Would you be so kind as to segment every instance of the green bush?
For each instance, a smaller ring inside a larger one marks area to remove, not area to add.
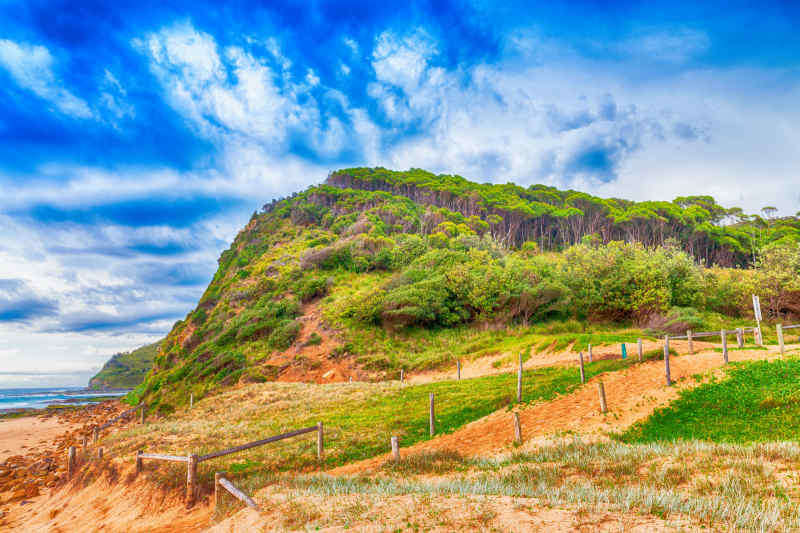
[[[272,331],[267,340],[269,347],[276,350],[284,350],[289,348],[296,340],[301,328],[301,324],[294,320],[285,320]]]

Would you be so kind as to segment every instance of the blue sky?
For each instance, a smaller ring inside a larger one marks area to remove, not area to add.
[[[222,7],[216,2],[18,2],[0,1],[0,386],[81,384],[111,353],[157,339],[192,308],[214,271],[217,257],[254,210],[274,198],[322,181],[330,170],[345,166],[419,167],[485,181],[549,184],[633,199],[662,199],[688,194],[711,194],[723,203],[754,211],[771,204],[788,214],[800,210],[800,64],[799,9],[786,2],[405,2],[395,7],[373,2],[231,2]]]

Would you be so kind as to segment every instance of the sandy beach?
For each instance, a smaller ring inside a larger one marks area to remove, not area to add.
[[[47,417],[28,416],[24,417],[0,420],[0,463],[8,458],[17,455],[22,455],[43,446],[51,446],[55,438],[67,431],[74,429],[77,425],[62,420],[55,416]]]

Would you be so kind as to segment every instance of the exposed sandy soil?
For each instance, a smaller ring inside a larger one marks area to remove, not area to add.
[[[369,380],[370,374],[356,367],[351,359],[345,358],[337,360],[331,357],[331,353],[340,343],[336,341],[324,324],[322,320],[318,302],[303,305],[302,316],[298,319],[302,325],[298,338],[294,345],[287,350],[273,355],[264,363],[281,368],[276,381],[287,382],[303,382],[326,383],[347,381],[351,378],[355,381]],[[320,344],[308,344],[309,339],[314,332],[321,338]]]
[[[68,422],[55,416],[47,417],[28,416],[19,418],[0,420],[0,463],[12,456],[25,454],[42,449],[52,443],[54,439],[66,431],[75,430],[78,424]]]
[[[129,481],[135,475],[128,464],[126,469],[118,472],[113,467],[102,474],[95,481],[85,482],[80,480],[33,500],[27,505],[15,505],[11,510],[3,527],[13,531],[66,533],[79,532],[155,532],[199,531],[209,524],[211,509],[206,505],[197,505],[190,510],[186,510],[177,491],[161,491],[144,479]]]
[[[722,354],[715,352],[704,353],[670,358],[671,374],[674,386],[666,387],[664,361],[653,361],[596,377],[572,393],[519,410],[523,441],[562,432],[574,431],[586,435],[602,435],[611,431],[619,431],[648,416],[657,408],[667,404],[678,396],[679,391],[699,384],[690,376],[721,368],[724,363]],[[485,455],[501,451],[513,443],[513,414],[501,409],[452,433],[416,444],[400,452],[414,453],[426,450],[453,449],[466,456]],[[385,455],[340,467],[330,472],[334,474],[356,473],[376,468],[388,459]],[[773,358],[780,355],[772,349],[768,352],[761,350],[729,352],[729,361],[738,361]],[[604,382],[609,413],[601,414],[597,382]]]
[[[531,499],[495,496],[355,495],[329,497],[307,496],[300,502],[285,494],[272,492],[268,489],[255,498],[264,510],[260,513],[247,508],[210,528],[209,533],[243,533],[257,531],[313,530],[329,532],[348,531],[380,532],[403,531],[426,531],[441,532],[460,531],[547,532],[621,531],[632,532],[663,532],[700,530],[684,520],[676,519],[665,520],[629,513],[593,511],[577,508],[548,508]]]
[[[516,354],[505,352],[496,355],[484,357],[474,360],[461,362],[461,375],[463,379],[506,373],[517,368],[515,360]],[[569,350],[558,352],[539,352],[532,354],[530,358],[523,363],[523,368],[527,369],[551,366],[577,366],[579,357],[577,352]],[[454,363],[453,369],[439,369],[421,372],[409,375],[407,381],[411,383],[423,383],[446,380],[455,378],[457,371]],[[621,358],[621,343],[620,345],[598,346],[593,347],[593,361]],[[684,341],[673,341],[669,345],[679,353],[688,353],[688,343]],[[646,340],[643,343],[643,352],[662,348],[662,342]],[[714,345],[709,343],[694,341],[693,348],[696,353],[712,349]],[[637,345],[633,343],[625,343],[628,357],[637,358]],[[502,365],[495,367],[496,361],[505,361]],[[588,353],[584,353],[585,361],[589,362]]]

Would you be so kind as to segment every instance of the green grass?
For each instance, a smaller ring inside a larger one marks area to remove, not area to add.
[[[697,439],[718,442],[742,443],[790,440],[797,441],[800,437],[800,359],[793,358],[783,360],[736,363],[732,364],[725,379],[715,380],[691,390],[684,391],[670,406],[658,410],[646,420],[636,424],[618,438],[626,442],[647,442]]]
[[[321,466],[315,457],[313,436],[290,439],[205,463],[200,476],[210,477],[215,470],[240,472],[243,476],[259,471],[314,470],[320,467],[333,467],[388,452],[390,437],[398,435],[402,448],[429,438],[428,419],[429,392],[435,394],[436,434],[448,433],[497,410],[513,406],[516,395],[516,373],[507,373],[470,379],[445,381],[414,385],[392,382],[315,385],[294,383],[263,383],[229,391],[197,401],[192,410],[181,410],[169,416],[109,437],[108,445],[119,455],[132,454],[139,448],[149,452],[185,455],[189,451],[202,454],[323,422],[325,430],[325,462]],[[523,375],[523,403],[531,403],[549,400],[560,394],[566,394],[581,385],[577,367],[544,367],[525,371]],[[584,365],[587,379],[604,372],[615,371],[637,363],[635,356],[624,360],[603,360]]]

